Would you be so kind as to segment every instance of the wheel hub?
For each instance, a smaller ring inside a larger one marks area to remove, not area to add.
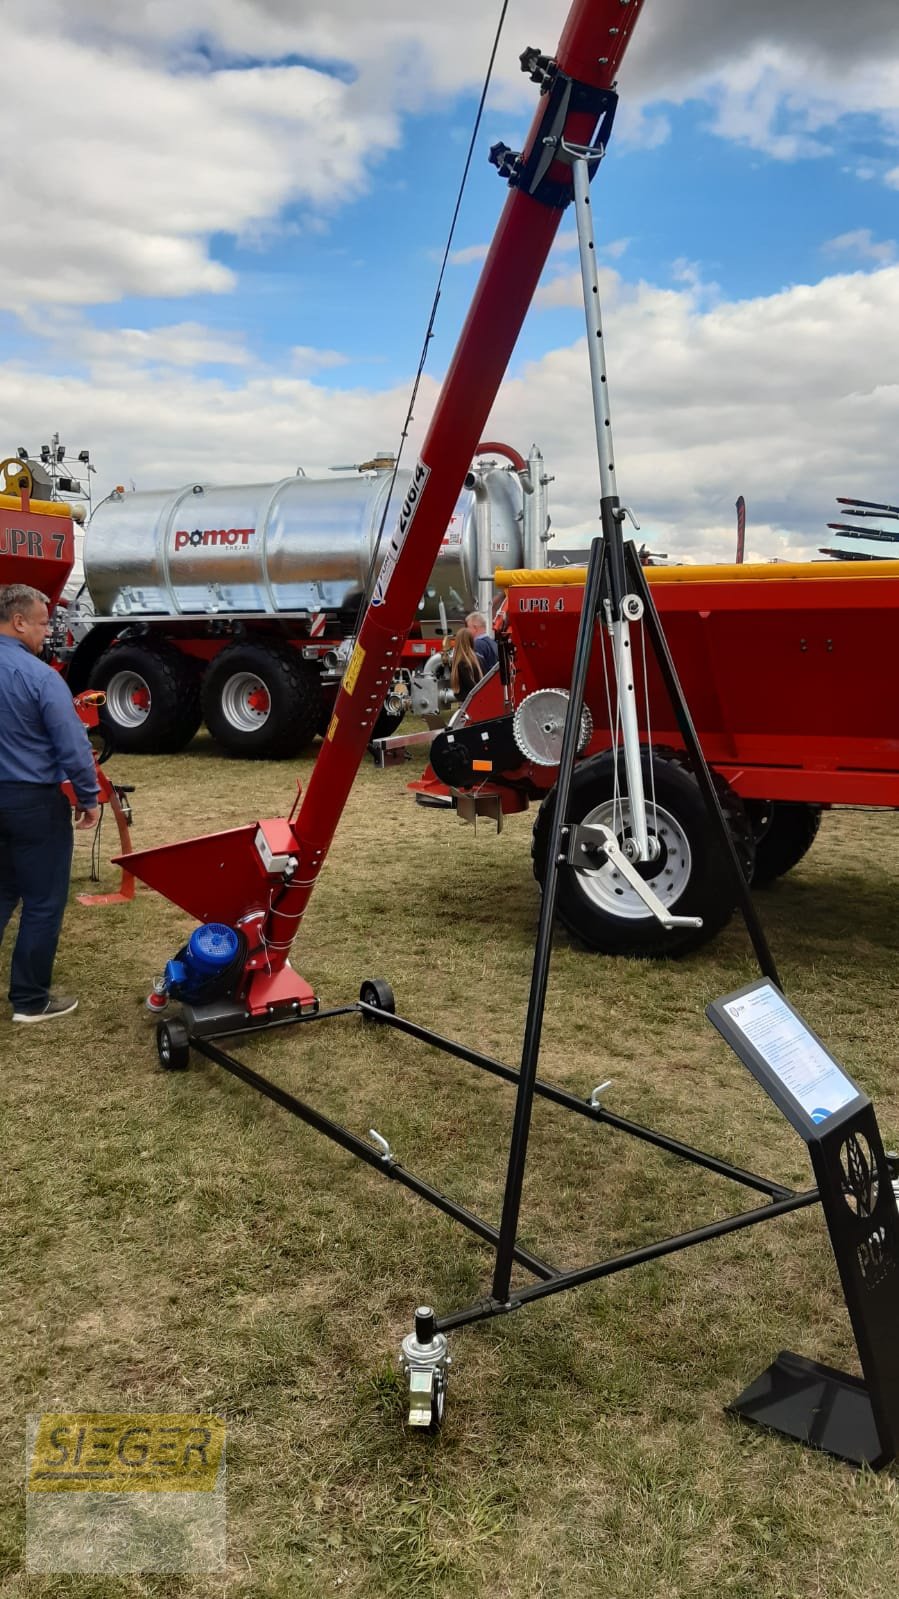
[[[221,703],[224,716],[232,728],[242,732],[254,732],[266,724],[271,712],[271,699],[266,685],[256,674],[249,672],[238,672],[231,676],[224,685],[221,696]]]
[[[152,702],[149,684],[136,672],[122,670],[113,675],[105,689],[107,710],[110,718],[120,726],[134,728],[142,726],[149,714]]]
[[[661,806],[649,807],[647,818],[650,841],[658,845],[658,854],[654,860],[633,863],[640,876],[651,885],[656,895],[666,907],[673,906],[686,889],[692,871],[692,858],[688,839],[680,822]],[[598,908],[608,915],[627,920],[649,919],[652,915],[614,864],[607,861],[598,868],[578,871],[582,891]],[[629,800],[625,797],[617,801],[609,799],[585,814],[580,820],[581,826],[602,825],[614,830],[623,848],[632,835]]]

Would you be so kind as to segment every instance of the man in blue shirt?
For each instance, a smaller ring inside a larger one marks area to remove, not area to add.
[[[498,649],[494,638],[487,632],[487,620],[481,612],[472,612],[465,618],[465,624],[472,635],[474,649],[481,666],[482,673],[486,675],[498,661]]]
[[[92,751],[66,685],[51,667],[39,659],[49,626],[47,598],[35,589],[22,584],[0,587],[0,939],[19,901],[23,906],[12,958],[9,995],[15,1022],[38,1022],[71,1013],[77,1006],[77,998],[50,995],[50,981],[67,898],[73,846],[71,808],[59,785],[68,778],[76,795],[76,826],[89,829],[99,820],[98,791]]]

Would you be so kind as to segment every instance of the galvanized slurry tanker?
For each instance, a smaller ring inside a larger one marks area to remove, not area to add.
[[[196,483],[175,491],[114,493],[96,510],[84,542],[85,579],[92,606],[89,628],[66,665],[73,692],[87,686],[107,694],[103,723],[114,746],[131,752],[164,753],[185,748],[203,721],[228,752],[245,757],[286,757],[301,752],[328,724],[362,603],[381,556],[377,545],[391,494],[394,507],[415,489],[410,471],[394,472],[394,458],[382,455],[360,466],[355,477],[315,479],[299,475],[273,483],[223,487]],[[403,718],[412,670],[440,649],[443,634],[474,608],[492,610],[492,574],[497,565],[543,565],[547,533],[546,477],[538,448],[526,460],[510,446],[475,441],[475,456],[449,511],[435,561],[425,578],[376,728],[384,735]]]
[[[172,997],[183,1006],[180,1020],[159,1020],[156,1045],[163,1067],[186,1066],[192,1048],[464,1226],[496,1250],[491,1291],[466,1307],[440,1316],[420,1305],[402,1350],[411,1425],[433,1431],[442,1421],[449,1361],[447,1332],[676,1251],[819,1202],[818,1189],[796,1191],[608,1112],[600,1101],[605,1083],[585,1099],[537,1078],[553,929],[557,878],[565,870],[583,870],[582,853],[614,865],[663,926],[677,927],[684,920],[665,906],[639,873],[659,848],[650,794],[637,815],[640,774],[639,730],[631,718],[621,738],[633,827],[623,844],[608,825],[567,822],[571,780],[582,731],[583,696],[597,620],[602,618],[612,637],[619,694],[633,689],[631,629],[643,618],[662,668],[716,837],[718,867],[733,878],[764,977],[773,994],[778,975],[751,906],[734,844],[722,815],[636,555],[622,540],[622,509],[615,488],[604,364],[593,343],[602,340],[588,185],[605,151],[615,104],[613,80],[643,0],[575,0],[555,60],[528,49],[521,63],[541,89],[541,106],[521,157],[499,146],[491,154],[512,187],[419,461],[414,469],[307,793],[294,814],[139,854],[132,859],[136,875],[202,922],[168,966],[150,1001],[161,1010]],[[325,1012],[288,957],[383,699],[399,663],[404,640],[565,205],[575,197],[589,339],[601,485],[602,536],[591,547],[566,711],[556,698],[549,718],[560,741],[556,808],[547,846],[552,869],[544,888],[519,1070],[396,1015],[390,986],[378,978],[363,982],[358,1003]],[[351,1013],[405,1033],[512,1084],[516,1101],[499,1227],[476,1215],[403,1167],[383,1135],[371,1128],[368,1140],[327,1118],[223,1049],[215,1039]],[[519,1243],[518,1233],[531,1114],[535,1093],[574,1114],[632,1136],[759,1195],[759,1205],[594,1264],[572,1268],[551,1263]],[[884,1232],[889,1248],[899,1253],[898,1220],[892,1198]],[[884,1156],[870,1115],[865,1127],[880,1171]],[[511,1283],[516,1265],[536,1279],[525,1286]],[[870,1114],[870,1103],[857,1094],[851,1108]],[[846,1210],[838,1185],[834,1204]],[[892,1452],[886,1428],[880,1440]]]

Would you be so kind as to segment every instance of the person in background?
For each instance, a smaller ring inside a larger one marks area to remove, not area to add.
[[[465,619],[466,628],[470,631],[474,642],[474,647],[484,675],[496,665],[498,660],[498,650],[494,637],[487,631],[487,621],[481,612],[472,612]]]
[[[459,630],[455,636],[452,658],[450,680],[453,693],[460,699],[466,699],[476,684],[484,674],[475,647],[475,641],[470,630],[466,627]]]
[[[95,766],[89,741],[64,681],[40,656],[49,626],[48,599],[36,589],[22,584],[0,587],[0,940],[19,901],[22,907],[18,933],[12,956],[9,994],[15,1023],[40,1022],[68,1014],[77,1009],[77,998],[50,995],[50,982],[67,898],[73,849],[72,810],[59,785],[69,779],[75,791],[77,827],[92,828],[100,817]]]

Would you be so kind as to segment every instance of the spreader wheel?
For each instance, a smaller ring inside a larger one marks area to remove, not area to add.
[[[182,1070],[188,1068],[190,1056],[190,1042],[188,1030],[182,1021],[174,1020],[160,1020],[157,1025],[156,1036],[157,1051],[160,1065],[164,1070]]]
[[[657,958],[683,954],[704,944],[729,921],[738,896],[722,841],[711,823],[696,778],[678,752],[658,749],[643,754],[643,774],[650,834],[659,844],[655,860],[639,870],[671,914],[702,917],[702,927],[666,929],[650,912],[611,861],[592,872],[561,867],[557,888],[556,908],[559,919],[588,948],[610,955]],[[612,827],[622,846],[631,835],[630,807],[623,760],[617,770],[614,756],[607,753],[578,764],[573,774],[567,821]],[[752,837],[742,803],[719,778],[715,786],[747,880],[752,870]],[[534,826],[532,855],[535,876],[543,887],[548,869],[548,850],[555,800],[554,789],[544,800]]]
[[[359,997],[361,1003],[394,1015],[396,1011],[396,1005],[394,993],[389,983],[382,979],[368,979],[361,985]]]
[[[822,813],[821,807],[805,802],[778,802],[754,801],[747,806],[755,838],[755,867],[753,882],[755,886],[764,886],[790,871],[805,855],[811,847],[819,830]]]

